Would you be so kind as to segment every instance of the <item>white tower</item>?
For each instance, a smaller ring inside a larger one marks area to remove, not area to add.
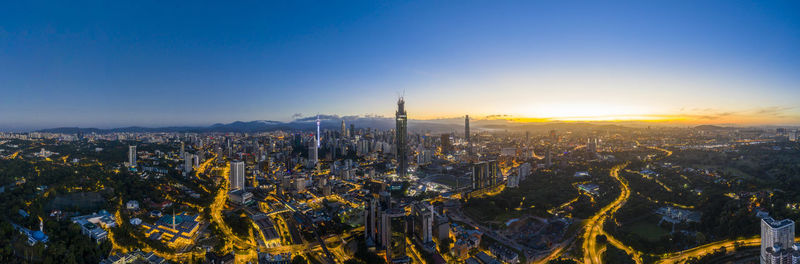
[[[245,165],[243,161],[230,161],[230,173],[229,177],[230,185],[230,190],[244,190],[245,186]]]

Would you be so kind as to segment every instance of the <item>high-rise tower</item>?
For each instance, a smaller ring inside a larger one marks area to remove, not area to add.
[[[472,155],[472,147],[470,134],[469,117],[470,116],[466,115],[465,120],[465,138],[467,145],[467,151],[468,157],[471,157]]]
[[[398,108],[396,114],[396,134],[397,156],[397,160],[398,164],[397,169],[397,175],[402,178],[406,176],[407,168],[407,114],[404,108],[404,100],[401,96],[398,101]]]
[[[231,161],[230,164],[229,183],[230,181],[230,190],[245,190],[245,163],[242,161]]]
[[[469,117],[470,116],[466,115],[465,120],[465,139],[468,144],[471,142],[470,139],[470,130]]]
[[[341,123],[341,136],[342,138],[346,138],[350,136],[348,134],[347,132],[346,125],[344,120],[342,120]]]
[[[761,249],[760,264],[769,264],[774,262],[769,259],[768,249],[778,245],[778,248],[786,249],[791,247],[794,243],[795,224],[792,220],[788,219],[777,221],[770,217],[766,217],[761,220]]]
[[[321,147],[320,146],[320,121],[319,116],[318,114],[316,121],[316,127],[317,131],[316,136],[316,141],[315,143],[317,148]]]
[[[318,164],[318,152],[320,145],[320,122],[319,115],[316,120],[316,127],[317,131],[313,139],[314,141],[309,148],[309,161],[311,166],[317,166]]]
[[[137,165],[137,159],[136,146],[134,145],[130,146],[129,145],[128,161],[131,167],[136,167]]]

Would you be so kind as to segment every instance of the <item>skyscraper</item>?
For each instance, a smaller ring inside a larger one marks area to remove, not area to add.
[[[230,190],[245,190],[245,165],[243,161],[230,161],[230,173],[229,177],[230,185]]]
[[[470,116],[466,115],[465,120],[465,138],[467,145],[467,156],[470,157],[472,156],[472,147],[470,133],[469,121],[469,117]]]
[[[404,108],[404,100],[401,96],[398,101],[398,109],[396,113],[396,134],[397,156],[397,160],[398,164],[397,169],[397,175],[402,178],[406,176],[407,168],[407,114]]]
[[[314,136],[312,144],[309,147],[308,152],[309,150],[308,156],[309,162],[308,166],[311,167],[318,165],[318,152],[320,145],[320,121],[319,116],[317,116],[316,123],[316,128],[317,132]]]
[[[767,250],[777,245],[778,245],[778,248],[788,248],[794,245],[795,225],[793,221],[789,219],[785,219],[780,221],[777,221],[770,217],[766,217],[761,219],[761,249],[760,264],[770,264],[775,263],[768,257],[772,254],[768,254]]]
[[[316,128],[317,132],[315,136],[316,136],[315,141],[316,147],[319,148],[320,144],[320,121],[319,116],[317,116],[316,123]]]
[[[128,162],[132,168],[133,167],[137,166],[137,161],[136,146],[134,145],[131,146],[129,146],[128,161]]]
[[[377,242],[377,238],[379,223],[379,219],[378,219],[381,210],[379,206],[377,194],[370,194],[367,201],[367,205],[365,209],[365,237],[368,245],[373,245]]]
[[[382,214],[381,233],[382,244],[386,246],[386,259],[387,263],[405,263],[409,262],[408,256],[406,253],[406,245],[407,217],[404,210],[401,208],[393,208],[387,210]]]
[[[318,149],[316,139],[313,139],[316,141],[311,143],[308,148],[308,158],[309,162],[308,166],[311,167],[315,166],[318,162]]]
[[[547,149],[546,148],[545,161],[546,167],[551,167],[552,165],[552,157],[551,148],[549,145]]]
[[[440,138],[441,144],[441,151],[443,154],[447,154],[451,153],[452,149],[452,144],[450,140],[450,134],[448,134],[444,133],[446,134],[441,134]]]
[[[492,187],[500,183],[500,173],[497,161],[495,160],[473,164],[472,171],[472,182],[473,190],[476,190],[485,188]]]
[[[184,153],[184,172],[186,177],[187,175],[193,171],[193,163],[194,155],[190,153]]]
[[[421,202],[414,205],[413,210],[414,222],[413,227],[414,233],[417,237],[422,243],[427,243],[432,242],[433,211],[432,204],[425,202]]]
[[[469,146],[470,140],[470,130],[469,121],[469,117],[470,116],[466,115],[465,120],[465,139]]]
[[[341,137],[345,138],[349,137],[349,134],[347,132],[346,125],[344,120],[342,120],[341,123]]]

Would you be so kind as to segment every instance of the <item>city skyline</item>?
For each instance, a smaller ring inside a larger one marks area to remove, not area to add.
[[[483,3],[436,4],[406,3],[373,3],[356,6],[253,3],[226,5],[207,3],[166,5],[152,2],[131,6],[121,3],[81,4],[48,3],[41,5],[15,2],[0,12],[0,86],[0,113],[0,129],[21,130],[68,126],[97,127],[209,125],[236,121],[265,120],[287,121],[319,114],[392,116],[394,109],[387,104],[401,95],[408,99],[409,120],[455,118],[468,114],[476,119],[497,118],[518,122],[642,122],[671,124],[800,125],[799,89],[800,55],[800,19],[790,11],[797,10],[797,3],[686,3],[521,3],[498,5]]]
[[[800,264],[800,187],[800,1],[443,1],[190,1],[60,1],[8,2],[0,10],[0,208],[0,263],[126,264],[213,263],[307,264]]]

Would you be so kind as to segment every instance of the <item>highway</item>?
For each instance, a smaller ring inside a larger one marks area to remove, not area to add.
[[[584,263],[602,263],[602,251],[605,248],[597,244],[596,238],[600,235],[605,235],[608,239],[609,243],[624,250],[633,256],[636,263],[641,263],[641,254],[612,237],[603,230],[604,225],[606,220],[624,205],[630,195],[630,189],[626,181],[619,177],[619,171],[628,165],[627,163],[615,166],[611,169],[609,173],[611,177],[616,179],[621,184],[621,194],[613,201],[604,207],[596,214],[586,221],[586,230],[583,235],[583,241]]]
[[[229,249],[234,246],[248,250],[255,255],[253,249],[257,247],[251,232],[250,238],[246,240],[241,238],[234,234],[230,226],[222,219],[222,211],[228,199],[228,184],[223,183],[217,192],[214,201],[210,206],[212,221],[217,223],[218,228],[222,231],[225,236],[225,240],[226,244],[224,248]],[[230,171],[230,167],[229,165],[224,169],[223,177],[228,178]]]
[[[673,263],[681,263],[691,257],[695,257],[695,258],[712,253],[716,250],[722,248],[728,249],[733,248],[735,243],[739,243],[743,246],[756,246],[760,245],[760,236],[756,236],[756,237],[726,240],[714,242],[683,251],[667,254],[660,260],[656,263],[662,264]]]

